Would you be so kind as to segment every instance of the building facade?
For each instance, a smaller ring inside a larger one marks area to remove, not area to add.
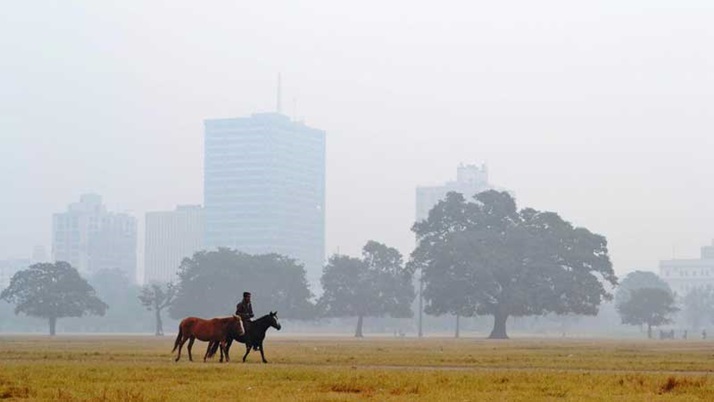
[[[33,264],[33,261],[29,259],[7,259],[3,260],[0,260],[0,292],[7,287],[8,287],[13,276],[19,271],[27,269],[29,266]]]
[[[460,164],[457,168],[457,176],[455,181],[450,181],[442,185],[432,186],[418,186],[416,190],[416,222],[426,219],[430,210],[440,201],[445,199],[448,192],[455,192],[463,194],[466,199],[470,199],[476,194],[493,188],[488,181],[488,170],[485,164],[478,165],[472,164]]]
[[[24,270],[34,264],[47,262],[45,247],[37,245],[33,249],[31,258],[22,258],[6,259],[0,260],[0,291],[8,286],[13,276],[19,271]]]
[[[184,258],[191,257],[195,252],[200,251],[203,247],[204,225],[203,210],[200,205],[186,205],[177,207],[174,211],[146,212],[145,221],[145,268],[144,283],[157,283],[176,282],[179,265]]]
[[[83,194],[78,203],[69,204],[66,212],[53,214],[52,249],[52,261],[67,261],[83,275],[90,276],[101,270],[110,269],[118,269],[126,273],[127,277],[135,282],[136,276],[137,256],[136,252],[137,236],[137,223],[135,218],[127,214],[108,212],[102,202],[101,196],[94,194]]]
[[[205,219],[205,244],[206,248],[227,247],[251,254],[277,253],[294,258],[304,264],[310,284],[318,284],[325,256],[325,132],[294,121],[279,113],[265,113],[243,118],[205,120],[204,197]]]
[[[704,287],[714,287],[714,241],[712,245],[701,247],[700,259],[683,259],[661,260],[659,266],[660,276],[679,297],[684,297],[692,289]]]

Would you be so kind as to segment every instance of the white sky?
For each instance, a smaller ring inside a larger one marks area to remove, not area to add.
[[[453,180],[457,163],[487,161],[493,184],[514,190],[520,205],[555,211],[567,219],[608,237],[616,272],[656,268],[659,258],[698,256],[698,248],[714,239],[714,119],[714,3],[704,0],[587,2],[514,0],[496,1],[267,1],[15,1],[0,5],[0,258],[28,256],[34,244],[50,245],[51,216],[88,191],[100,192],[111,210],[131,211],[142,220],[146,210],[172,209],[176,204],[202,203],[203,118],[242,116],[274,109],[276,74],[283,72],[283,110],[327,131],[327,250],[354,253],[370,238],[411,252],[415,186]]]

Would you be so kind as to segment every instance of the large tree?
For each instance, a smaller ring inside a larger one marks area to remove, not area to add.
[[[293,259],[276,254],[251,255],[226,248],[220,248],[214,251],[203,251],[195,253],[192,258],[185,258],[179,268],[176,298],[169,307],[170,316],[177,319],[187,316],[212,317],[233,313],[243,291],[250,291],[253,295],[253,305],[256,310],[279,311],[284,318],[312,318],[314,307],[310,301],[312,295],[308,287],[304,268]]]
[[[60,261],[55,263],[40,263],[32,265],[28,269],[17,272],[12,278],[9,286],[0,293],[0,298],[14,304],[16,314],[22,313],[31,316],[49,319],[49,329],[51,337],[55,335],[56,322],[58,318],[67,317],[78,317],[88,314],[103,315],[108,307],[105,303],[96,296],[93,288],[69,263]]]
[[[631,290],[628,300],[617,305],[618,312],[620,313],[623,323],[634,325],[647,325],[648,338],[652,338],[652,326],[656,326],[672,322],[671,315],[679,310],[675,305],[674,299],[671,292],[662,288],[646,287]]]
[[[507,339],[506,322],[509,316],[542,315],[546,313],[596,315],[601,302],[612,298],[604,286],[608,283],[613,285],[617,282],[608,254],[606,239],[583,228],[575,227],[555,213],[539,211],[529,208],[518,210],[514,199],[507,192],[487,191],[475,195],[471,203],[458,193],[450,193],[431,210],[427,219],[416,223],[412,229],[417,236],[418,244],[412,255],[409,267],[422,270],[425,285],[424,297],[427,302],[426,311],[435,314],[451,313],[459,315],[494,315],[494,326],[489,338]]]
[[[398,250],[374,241],[370,241],[364,246],[361,259],[342,255],[333,255],[324,269],[321,281],[324,292],[317,305],[326,317],[357,317],[355,337],[362,337],[363,317],[389,315],[396,318],[412,317],[411,304],[415,296],[411,272],[404,267],[403,258]]]
[[[156,322],[155,336],[163,336],[163,328],[161,316],[161,312],[172,303],[176,295],[176,288],[173,283],[167,283],[164,285],[153,283],[152,284],[143,286],[139,295],[138,298],[141,304],[149,311],[154,311],[155,315],[155,324]]]

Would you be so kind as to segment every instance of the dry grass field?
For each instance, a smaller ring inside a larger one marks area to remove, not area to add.
[[[194,363],[189,362],[185,350],[181,362],[175,363],[171,352],[174,337],[104,336],[59,336],[53,339],[45,336],[0,336],[0,398],[32,400],[155,401],[235,400],[240,401],[283,400],[312,401],[374,400],[503,401],[570,400],[612,400],[665,401],[714,400],[714,342],[696,341],[636,341],[533,339],[498,341],[474,339],[315,338],[274,336],[266,340],[267,365],[260,363],[259,354],[251,353],[246,364],[241,363],[242,345],[234,345],[231,363],[201,362],[206,343],[197,342],[194,348]]]

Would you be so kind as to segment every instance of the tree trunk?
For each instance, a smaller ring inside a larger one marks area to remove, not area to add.
[[[456,323],[455,334],[455,338],[459,338],[460,336],[460,317],[457,313],[456,315]]]
[[[647,329],[648,339],[652,339],[652,333],[651,324],[648,323],[647,325]]]
[[[488,338],[491,339],[508,339],[506,331],[506,323],[508,316],[508,314],[497,311],[494,315],[494,326],[491,333]]]
[[[50,336],[55,336],[56,324],[56,322],[57,318],[53,316],[49,318],[49,324]]]
[[[162,320],[161,319],[160,309],[157,308],[155,311],[156,321],[156,329],[155,336],[163,336]]]
[[[363,337],[362,327],[363,325],[363,316],[359,314],[357,324],[355,335],[355,337],[361,338],[362,337]]]
[[[424,286],[423,279],[423,270],[420,270],[419,287],[419,305],[418,310],[419,308],[418,327],[418,337],[421,338],[423,337],[423,290]]]

